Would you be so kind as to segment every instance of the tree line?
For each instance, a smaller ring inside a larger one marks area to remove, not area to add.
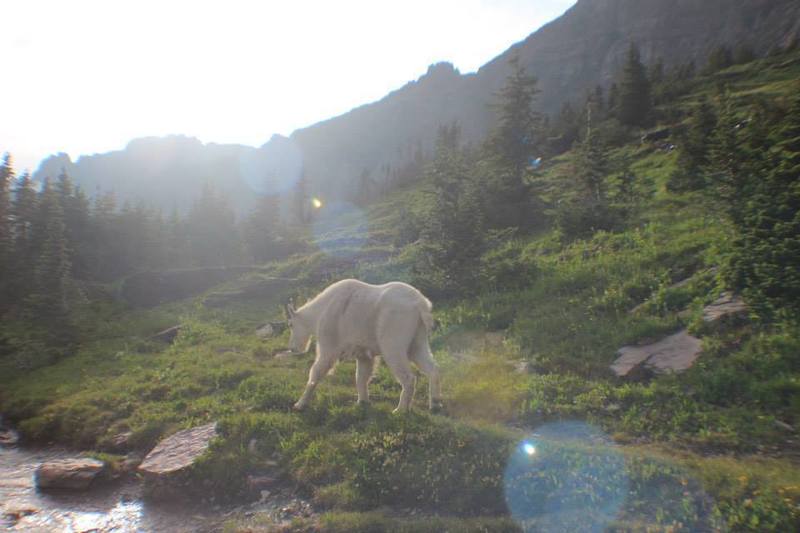
[[[119,205],[113,192],[98,193],[93,200],[63,171],[55,180],[48,179],[36,184],[28,173],[16,177],[11,155],[6,153],[0,163],[0,312],[58,322],[66,320],[71,307],[82,301],[81,286],[88,282],[109,282],[139,271],[173,268],[212,267],[259,263],[282,257],[297,249],[299,242],[297,231],[281,220],[278,197],[272,196],[259,197],[250,213],[239,221],[225,196],[206,184],[186,214],[182,214],[175,210],[168,215],[141,202]],[[295,203],[306,201],[301,197]]]

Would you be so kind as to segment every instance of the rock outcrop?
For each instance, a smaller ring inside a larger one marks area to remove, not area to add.
[[[611,370],[619,377],[626,377],[634,375],[639,371],[643,370],[648,373],[661,374],[681,372],[691,367],[702,352],[701,340],[689,334],[685,329],[657,342],[642,346],[625,346],[618,351],[618,357],[611,366]]]
[[[176,325],[161,331],[150,337],[150,340],[172,344],[182,329],[182,325]]]
[[[35,472],[36,486],[41,489],[63,489],[84,490],[89,488],[92,483],[105,469],[105,463],[96,459],[86,458],[74,458],[49,461],[41,464]]]
[[[740,297],[729,292],[724,292],[719,298],[707,306],[703,310],[703,321],[708,324],[715,324],[730,320],[736,320],[745,318],[748,312],[748,308],[746,304]]]
[[[180,431],[161,441],[145,458],[138,468],[138,472],[142,473],[147,479],[156,480],[180,472],[193,465],[197,460],[207,449],[212,439],[217,436],[217,427],[216,422]]]

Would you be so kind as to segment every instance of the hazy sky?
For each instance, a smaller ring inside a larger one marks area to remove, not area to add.
[[[451,60],[462,73],[471,72],[567,9],[576,0],[340,0],[226,1],[112,0],[12,0],[3,4],[0,54],[4,80],[0,89],[0,152],[11,151],[18,169],[33,168],[48,154],[63,151],[73,156],[123,148],[132,137],[186,133],[208,142],[262,145],[274,133],[285,134],[374,100],[420,76],[434,62]]]

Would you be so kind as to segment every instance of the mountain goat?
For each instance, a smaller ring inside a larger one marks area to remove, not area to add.
[[[432,305],[416,288],[398,281],[374,286],[351,278],[332,284],[296,311],[291,304],[287,307],[289,325],[291,332],[289,347],[295,353],[308,351],[312,335],[316,337],[316,358],[310,370],[307,384],[303,393],[293,408],[300,410],[307,406],[313,396],[315,388],[338,360],[356,356],[356,383],[359,403],[368,401],[368,383],[372,375],[376,356],[380,354],[402,387],[399,403],[395,412],[408,410],[413,397],[416,379],[410,364],[412,361],[429,379],[429,407],[435,409],[441,400],[439,369],[432,356],[427,335],[433,326]]]

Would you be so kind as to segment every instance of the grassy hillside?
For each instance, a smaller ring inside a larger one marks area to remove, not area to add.
[[[31,442],[58,442],[81,449],[110,450],[114,436],[130,430],[133,449],[145,450],[173,430],[219,419],[222,436],[191,476],[205,482],[203,494],[219,501],[247,498],[246,474],[276,470],[325,512],[318,519],[296,519],[292,529],[335,531],[508,531],[520,527],[508,514],[508,495],[525,492],[530,512],[514,515],[525,527],[548,526],[553,505],[563,526],[580,530],[592,521],[593,504],[619,500],[610,511],[615,529],[628,531],[731,530],[797,530],[800,525],[800,439],[789,426],[800,427],[800,328],[786,324],[765,329],[747,321],[712,330],[702,325],[700,310],[723,290],[715,272],[730,231],[701,193],[672,193],[664,186],[676,163],[676,153],[633,142],[614,149],[608,157],[630,162],[640,203],[618,230],[568,242],[555,229],[499,240],[482,259],[489,285],[434,304],[438,324],[431,342],[443,370],[447,415],[428,414],[424,379],[420,379],[413,413],[391,416],[400,389],[383,365],[371,385],[372,406],[355,406],[354,364],[344,363],[322,383],[310,410],[297,414],[289,409],[301,392],[312,357],[273,358],[286,345],[287,334],[261,341],[253,333],[260,322],[281,319],[281,305],[289,295],[308,297],[334,279],[351,276],[369,281],[414,280],[414,243],[398,250],[393,244],[407,212],[424,213],[430,201],[425,182],[397,192],[364,210],[367,222],[352,216],[316,236],[317,253],[296,257],[212,291],[224,291],[270,274],[298,279],[298,287],[259,301],[209,308],[198,298],[137,312],[110,300],[94,302],[81,313],[79,353],[34,372],[16,370],[5,360],[1,379],[0,408]],[[686,326],[702,338],[704,353],[697,365],[683,374],[635,381],[619,381],[608,369],[619,346],[655,340]],[[679,104],[687,109],[721,80],[730,85],[734,98],[784,98],[800,75],[800,55],[772,58],[732,68],[702,80]],[[551,160],[538,177],[542,189],[555,200],[566,193],[573,153]],[[520,457],[520,442],[536,439],[538,468],[525,479],[509,474]],[[158,330],[180,323],[184,328],[170,347],[147,339]],[[232,518],[230,530],[268,529],[265,516]],[[581,422],[592,439],[569,438],[564,421]],[[584,492],[568,490],[581,474],[590,479]]]

